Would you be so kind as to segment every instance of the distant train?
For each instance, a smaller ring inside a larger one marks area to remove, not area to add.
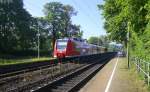
[[[87,41],[83,39],[79,38],[65,38],[63,39],[57,39],[55,43],[54,51],[53,56],[54,54],[54,57],[60,58],[67,57],[71,56],[84,55],[94,54],[103,53],[107,51],[107,48],[105,47],[95,45],[87,43]]]

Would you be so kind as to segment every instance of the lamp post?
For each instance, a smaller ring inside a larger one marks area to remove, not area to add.
[[[38,35],[37,33],[38,39],[38,60],[40,56],[40,40],[39,35],[40,37],[39,28],[39,22],[38,24]]]
[[[130,30],[131,22],[128,22],[127,37],[127,56],[128,66],[128,70],[130,68],[129,55],[129,46],[130,34]]]

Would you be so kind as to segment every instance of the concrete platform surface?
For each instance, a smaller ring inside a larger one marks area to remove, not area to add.
[[[148,88],[143,87],[143,88],[141,87],[145,84],[141,81],[137,81],[140,79],[136,79],[139,77],[135,75],[133,76],[131,76],[132,74],[128,68],[127,70],[127,63],[125,58],[121,58],[117,57],[113,59],[105,65],[106,66],[102,69],[83,87],[79,92],[148,92],[147,89]]]

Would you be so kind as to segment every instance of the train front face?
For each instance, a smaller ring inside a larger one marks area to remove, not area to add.
[[[64,58],[66,56],[66,52],[68,43],[68,40],[66,39],[58,39],[55,44],[54,53],[54,57],[60,58]]]

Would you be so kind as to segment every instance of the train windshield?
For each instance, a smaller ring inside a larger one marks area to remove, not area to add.
[[[65,40],[57,40],[57,48],[58,50],[62,50],[66,49],[67,45],[67,42],[69,41]]]

